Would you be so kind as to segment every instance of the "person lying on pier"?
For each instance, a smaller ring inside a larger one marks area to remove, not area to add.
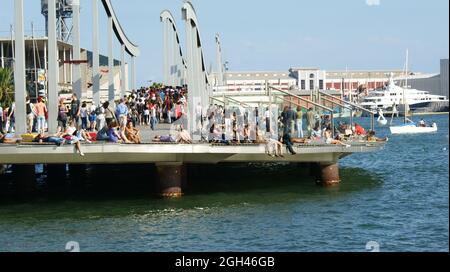
[[[328,126],[325,131],[324,134],[324,136],[326,144],[333,145],[341,145],[346,147],[347,148],[351,147],[350,145],[346,144],[340,140],[334,139],[333,140],[331,126]]]
[[[389,140],[389,138],[387,137],[383,139],[381,139],[375,136],[376,134],[376,132],[371,130],[371,131],[368,132],[367,137],[367,142],[388,142]]]
[[[291,142],[293,143],[300,144],[308,144],[312,142],[312,140],[307,138],[291,138]]]
[[[141,142],[140,131],[136,128],[133,126],[133,122],[131,120],[127,122],[127,125],[125,129],[125,136],[132,142],[136,144],[141,144]]]
[[[170,143],[176,143],[177,139],[174,136],[170,135],[163,135],[161,136],[155,136],[153,140],[153,142]]]
[[[67,141],[63,138],[55,136],[46,135],[42,134],[38,134],[34,140],[33,141],[33,142],[42,144],[43,143],[51,143],[55,144],[59,147],[65,144],[66,142]]]

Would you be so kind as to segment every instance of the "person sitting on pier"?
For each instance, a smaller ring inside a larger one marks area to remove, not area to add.
[[[355,134],[358,136],[362,136],[362,137],[366,136],[366,132],[364,128],[360,125],[357,123],[355,123]]]
[[[133,122],[130,120],[129,120],[125,129],[125,136],[132,142],[136,144],[141,144],[141,142],[140,131],[136,128],[133,126]]]
[[[107,126],[105,126],[97,132],[96,140],[99,141],[108,141],[109,139],[108,133],[109,127]]]
[[[213,123],[210,128],[209,132],[209,136],[208,139],[210,143],[215,142],[219,142],[221,140],[221,136],[222,134],[220,130],[216,125],[217,124]]]
[[[188,131],[184,129],[183,125],[182,124],[176,126],[176,131],[175,138],[177,143],[186,144],[192,144],[193,142],[191,137]]]
[[[269,156],[274,157],[284,157],[282,153],[282,149],[283,145],[282,143],[270,137],[269,137],[267,141],[267,143],[266,148]]]
[[[118,131],[118,123],[114,120],[109,124],[108,129],[107,136],[108,134],[108,142],[115,143],[122,143],[123,141]]]
[[[246,124],[244,128],[243,135],[244,133],[243,137],[244,135],[244,143],[251,143],[250,138],[251,137],[250,128],[248,124]]]
[[[376,136],[376,132],[371,130],[371,131],[368,132],[367,137],[367,142],[388,142],[389,140],[389,138],[387,137],[383,139],[381,139],[377,137]]]
[[[62,133],[61,137],[65,139],[69,144],[74,144],[78,153],[81,155],[79,156],[84,156],[84,154],[81,150],[81,146],[80,139],[76,136],[77,134],[77,130],[75,126],[78,124],[74,118],[70,123],[70,125],[66,128],[65,132]]]
[[[346,144],[340,140],[334,139],[333,140],[332,133],[331,125],[329,125],[326,129],[324,133],[324,136],[326,144],[333,145],[341,145],[346,147],[347,148],[351,147],[350,145]]]
[[[322,137],[322,132],[320,128],[320,124],[316,124],[314,128],[312,129],[311,134],[311,139],[314,140],[320,140]]]
[[[130,144],[133,142],[127,138],[129,137],[126,136],[126,122],[125,125],[120,125],[119,128],[119,135],[120,137],[123,142],[123,143]]]
[[[5,134],[4,136],[0,131],[0,143],[3,143],[5,138]]]

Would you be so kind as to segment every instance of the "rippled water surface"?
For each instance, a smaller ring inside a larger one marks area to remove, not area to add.
[[[384,150],[376,153],[351,155],[341,161],[341,186],[333,188],[317,187],[309,176],[294,165],[252,165],[209,167],[198,170],[185,197],[178,200],[162,200],[150,196],[152,177],[145,166],[116,168],[87,168],[83,183],[68,177],[69,186],[63,188],[58,198],[48,197],[45,176],[40,179],[40,195],[37,199],[24,203],[11,202],[8,198],[11,175],[0,177],[0,195],[3,199],[0,203],[0,251],[63,251],[67,241],[78,241],[82,251],[365,251],[366,242],[374,241],[379,243],[382,251],[449,251],[449,144],[448,115],[425,118],[438,121],[439,133],[419,136],[393,136]],[[387,128],[379,128],[379,136],[388,135]]]

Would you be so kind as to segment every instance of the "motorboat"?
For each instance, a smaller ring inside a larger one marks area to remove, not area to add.
[[[433,123],[432,126],[418,126],[414,123],[413,122],[409,122],[409,123],[403,125],[397,126],[392,126],[391,125],[390,130],[392,134],[415,134],[430,133],[434,133],[438,131],[438,127],[436,123]]]

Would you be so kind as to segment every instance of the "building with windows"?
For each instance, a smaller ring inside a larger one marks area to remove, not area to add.
[[[309,92],[312,90],[321,90],[339,92],[344,96],[348,96],[351,90],[355,95],[361,92],[367,93],[373,90],[386,86],[392,74],[397,84],[403,86],[406,78],[403,70],[347,70],[326,71],[319,68],[295,68],[290,68],[287,72],[283,71],[235,72],[226,72],[224,86],[217,86],[217,75],[213,73],[210,79],[215,89],[221,91],[225,90],[230,91],[265,91],[265,85],[267,81],[271,86],[285,90],[289,90],[303,92]],[[431,74],[416,72],[410,72],[408,76],[408,85],[412,88],[430,92],[432,94],[445,96],[449,97],[449,85],[448,81],[449,67],[449,59],[444,59],[440,61],[441,74]]]
[[[267,82],[272,86],[286,91],[296,84],[296,79],[290,76],[289,72],[283,71],[265,71],[263,72],[227,72],[225,75],[225,80],[224,82],[225,86],[217,86],[218,82],[217,78],[217,74],[212,74],[210,82],[212,82],[213,86],[216,86],[216,90],[221,90],[225,89],[229,91],[264,91],[266,82]]]
[[[48,56],[47,55],[48,50],[47,45],[48,41],[47,37],[32,38],[27,36],[25,40],[27,92],[32,99],[36,99],[39,93],[45,94],[47,87]],[[78,64],[69,63],[73,55],[73,45],[62,41],[57,42],[58,47],[59,75],[58,86],[60,94],[70,94],[72,91],[73,80],[72,79],[72,72],[73,66]],[[81,60],[87,60],[87,63],[79,64],[81,68],[82,96],[82,100],[89,100],[93,98],[92,85],[92,80],[93,72],[92,68],[93,60],[93,56],[92,52],[85,49],[81,49]],[[14,69],[14,48],[10,38],[0,38],[0,68],[8,67]],[[106,101],[108,96],[108,57],[100,54],[100,72],[101,76],[100,83],[100,95],[102,101]],[[121,77],[121,62],[118,60],[114,60],[114,83],[116,89],[120,89]],[[128,65],[126,65],[125,73],[126,86],[128,86]]]

